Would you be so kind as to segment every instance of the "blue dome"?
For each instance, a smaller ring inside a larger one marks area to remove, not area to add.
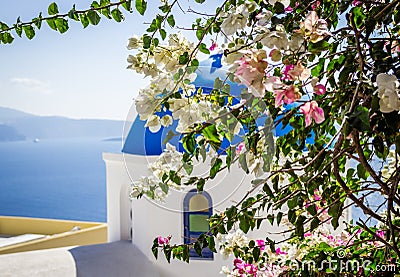
[[[174,121],[172,125],[168,127],[162,127],[157,133],[152,133],[145,125],[146,122],[141,120],[139,116],[136,116],[124,143],[122,151],[123,153],[139,155],[160,155],[163,151],[168,133],[176,129],[178,122]],[[206,60],[201,62],[197,71],[197,77],[194,83],[197,88],[202,88],[205,93],[209,93],[213,88],[215,79],[218,77],[224,81],[226,78],[226,70],[223,69],[221,62],[222,54],[216,54],[211,56]],[[235,83],[228,81],[231,88],[230,94],[239,98],[241,91],[244,87]],[[292,126],[288,125],[283,129],[282,123],[279,123],[275,131],[277,136],[283,136],[292,130]],[[176,147],[180,151],[184,151],[181,143],[180,142],[180,137],[176,135],[169,140],[168,142]],[[222,149],[229,146],[229,142],[225,139],[222,143],[221,147]],[[307,140],[307,143],[313,143],[313,136]],[[259,118],[258,121],[262,124],[265,120],[265,118]],[[292,108],[294,104],[286,106],[286,110]],[[235,138],[233,142],[235,144]]]

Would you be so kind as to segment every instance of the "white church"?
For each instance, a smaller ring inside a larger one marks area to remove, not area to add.
[[[224,260],[221,254],[203,251],[203,257],[199,257],[194,251],[190,253],[190,264],[172,259],[170,265],[161,252],[157,261],[151,250],[154,238],[161,236],[165,237],[171,235],[171,244],[187,243],[209,229],[207,220],[212,214],[220,212],[240,201],[251,188],[252,175],[247,175],[238,167],[232,166],[230,172],[224,172],[206,184],[203,193],[197,194],[195,189],[190,187],[182,191],[172,191],[164,203],[156,202],[145,197],[138,199],[130,200],[129,195],[131,183],[150,172],[147,166],[160,155],[165,147],[163,141],[168,130],[163,128],[158,133],[151,133],[132,110],[132,121],[127,123],[124,143],[121,153],[103,153],[103,159],[106,165],[107,199],[107,224],[108,240],[107,244],[44,250],[5,255],[0,258],[0,276],[18,276],[11,273],[17,271],[19,276],[135,276],[139,277],[220,276],[221,266],[232,265],[232,260]],[[215,78],[225,73],[221,68],[221,55],[214,55],[201,64],[195,84],[205,90],[212,89]],[[278,231],[277,227],[270,226],[265,221],[259,230],[248,234],[250,238],[259,239]],[[195,167],[195,174],[207,174],[208,164]],[[178,138],[175,138],[170,142],[180,149]],[[278,136],[287,130],[276,130]],[[231,90],[240,90],[240,87],[232,86]],[[280,238],[277,234],[276,239]]]

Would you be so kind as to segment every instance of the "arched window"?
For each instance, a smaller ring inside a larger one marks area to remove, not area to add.
[[[207,192],[197,193],[197,189],[193,189],[187,193],[184,199],[184,243],[191,243],[197,239],[200,235],[209,231],[209,221],[208,221],[212,214],[212,201],[210,196]],[[194,249],[190,249],[190,257],[201,259],[213,259],[213,253],[209,248],[205,248],[202,253],[202,257],[198,256]]]

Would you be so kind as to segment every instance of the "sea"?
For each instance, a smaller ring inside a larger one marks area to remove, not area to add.
[[[101,138],[92,138],[90,139],[45,139],[38,141],[0,142],[0,215],[7,216],[18,216],[102,222],[106,222],[107,218],[106,197],[106,173],[105,164],[102,158],[102,153],[106,152],[121,153],[122,141],[110,140],[105,140]],[[359,208],[352,208],[352,219],[357,220],[366,217]],[[383,200],[373,195],[368,197],[370,206],[374,207]],[[369,221],[370,226],[377,223],[373,221]]]
[[[7,216],[18,216],[102,222],[106,222],[106,173],[105,164],[102,158],[102,152],[109,152],[120,153],[122,146],[120,141],[107,141],[100,138],[83,139],[58,139],[34,141],[0,142],[0,215]]]

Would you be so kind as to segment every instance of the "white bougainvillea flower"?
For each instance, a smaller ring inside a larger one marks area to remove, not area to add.
[[[159,106],[159,100],[157,100],[157,91],[153,89],[149,88],[145,88],[147,89],[141,89],[138,96],[135,100],[135,106],[141,120],[147,120],[155,111],[159,109],[158,104]]]
[[[227,16],[221,25],[222,30],[224,31],[225,35],[231,35],[235,34],[238,30],[243,29],[246,27],[248,15],[249,15],[249,8],[253,9],[254,5],[250,5],[242,4],[243,5],[239,5],[233,13],[227,15]]]
[[[133,38],[129,38],[128,43],[127,49],[130,50],[137,49],[139,46],[141,42],[141,40],[136,36],[131,37]]]
[[[301,33],[312,42],[315,43],[324,39],[326,36],[330,36],[331,34],[328,30],[328,26],[327,22],[323,19],[320,19],[315,11],[310,11],[307,15],[304,21],[300,23],[300,33]]]
[[[263,0],[264,3],[267,4],[275,5],[276,2],[279,2],[283,4],[285,8],[289,6],[290,4],[290,0]]]
[[[165,127],[166,127],[170,126],[173,122],[172,117],[170,115],[166,115],[162,117],[160,121],[161,125]]]
[[[267,47],[271,49],[275,47],[278,49],[282,50],[286,50],[288,46],[288,39],[285,31],[283,26],[281,25],[277,25],[275,31],[265,33],[260,41]]]
[[[145,127],[148,127],[151,132],[155,133],[159,131],[161,127],[161,125],[160,118],[156,115],[152,114],[147,120]]]
[[[273,62],[277,62],[281,61],[282,57],[281,51],[277,49],[273,49],[270,53],[269,56]]]
[[[266,26],[270,21],[273,15],[274,14],[270,11],[265,11],[256,15],[257,23],[257,25],[262,26]]]
[[[385,113],[389,113],[395,111],[400,111],[400,103],[399,86],[399,82],[396,76],[383,73],[378,74],[376,79],[378,88],[377,91],[380,99],[379,103],[381,112]]]

